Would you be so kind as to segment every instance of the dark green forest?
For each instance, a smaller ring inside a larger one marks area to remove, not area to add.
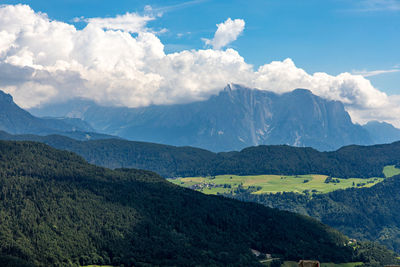
[[[245,201],[249,201],[261,203],[267,206],[278,208],[282,210],[288,210],[311,216],[339,230],[352,238],[363,240],[375,240],[400,253],[400,176],[395,176],[375,185],[369,188],[352,188],[344,190],[338,190],[327,194],[303,195],[305,194],[286,193],[255,195],[248,191],[243,189],[237,190],[236,194],[229,196]]]
[[[90,163],[109,168],[135,168],[153,171],[165,177],[205,176],[227,174],[245,175],[264,174],[298,175],[303,174],[322,174],[342,178],[359,177],[363,178],[374,177],[383,177],[382,169],[387,165],[396,165],[400,163],[400,142],[382,145],[364,146],[347,146],[332,152],[320,152],[311,148],[302,148],[283,145],[250,147],[237,152],[214,153],[206,150],[190,147],[177,147],[150,143],[111,139],[106,140],[78,141],[62,136],[54,135],[46,136],[24,135],[10,135],[4,132],[0,132],[0,139],[7,140],[23,140],[43,142],[53,147],[74,152],[82,156]]]
[[[344,262],[365,260],[364,251],[347,246],[347,238],[335,230],[309,217],[266,207],[259,204],[242,202],[219,196],[209,196],[173,185],[155,173],[132,169],[122,169],[112,170],[88,164],[84,159],[70,152],[59,151],[41,143],[0,141],[0,260],[6,261],[15,260],[22,264],[42,266],[67,265],[107,264],[131,266],[196,266],[259,266],[258,259],[250,253],[250,248],[285,259],[296,260],[303,258],[312,258],[327,262]],[[372,262],[376,257],[367,260]]]

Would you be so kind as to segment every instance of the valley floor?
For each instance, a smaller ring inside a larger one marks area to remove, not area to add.
[[[354,267],[359,266],[363,264],[362,262],[356,262],[352,263],[343,263],[339,264],[331,263],[321,263],[321,267]],[[282,267],[298,267],[298,263],[296,262],[291,261],[287,261],[282,264]]]
[[[246,176],[231,175],[223,175],[204,177],[192,177],[168,179],[172,183],[208,194],[235,194],[235,191],[239,189],[251,190],[253,194],[263,194],[283,192],[291,192],[303,194],[322,194],[331,192],[336,190],[354,187],[355,188],[370,187],[384,180],[385,178],[374,177],[365,179],[363,178],[348,178],[346,179],[330,177],[325,175],[314,174],[304,175],[294,175],[290,176],[284,175],[268,175]],[[400,174],[400,170],[391,165],[384,168],[383,172],[386,178],[391,177],[395,175]]]

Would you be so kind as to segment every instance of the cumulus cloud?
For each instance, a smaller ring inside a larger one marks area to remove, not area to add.
[[[155,33],[147,28],[146,24],[150,17],[146,15],[140,20],[140,15],[131,13],[113,18],[89,20],[87,26],[80,30],[69,24],[49,19],[46,14],[35,12],[27,5],[5,5],[0,7],[0,89],[12,94],[16,102],[24,108],[39,106],[47,103],[67,100],[76,97],[92,99],[101,104],[134,107],[144,106],[152,104],[165,104],[182,103],[206,99],[224,88],[227,83],[238,83],[250,87],[282,93],[298,88],[308,88],[315,94],[329,99],[342,101],[354,120],[361,123],[371,119],[385,120],[400,126],[398,119],[400,114],[400,97],[390,97],[373,87],[369,81],[362,76],[345,73],[334,76],[323,73],[310,74],[295,65],[291,59],[272,62],[261,66],[256,70],[234,49],[221,50],[217,49],[191,50],[168,54],[164,53],[164,46]],[[137,22],[131,24],[122,22],[123,18],[133,18]],[[230,39],[219,37],[220,24],[214,39],[219,38],[226,40]],[[226,41],[216,41],[216,48]],[[236,38],[238,34],[228,35]]]
[[[218,24],[217,25],[217,31],[216,31],[213,39],[203,39],[206,45],[209,45],[213,47],[213,49],[220,49],[226,46],[237,39],[239,35],[243,32],[245,25],[245,21],[241,19],[237,19],[233,20],[229,17],[225,22]]]

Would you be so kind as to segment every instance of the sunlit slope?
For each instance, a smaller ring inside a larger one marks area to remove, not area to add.
[[[371,178],[351,178],[343,179],[321,175],[311,174],[309,175],[295,175],[291,176],[279,175],[263,175],[249,176],[227,175],[223,175],[203,177],[191,177],[172,179],[167,179],[175,184],[186,187],[208,194],[234,194],[239,189],[251,190],[253,194],[260,194],[284,192],[290,192],[306,194],[313,193],[321,194],[330,192],[341,189],[370,187],[384,180],[384,178],[375,177]],[[385,177],[391,177],[400,173],[400,169],[396,168],[393,164],[385,167],[383,171]]]

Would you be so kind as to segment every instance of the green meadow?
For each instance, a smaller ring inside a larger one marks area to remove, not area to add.
[[[386,166],[383,171],[384,174],[386,178],[393,177],[391,176],[399,175],[400,173],[400,169],[396,168],[395,165],[389,165],[391,166]]]
[[[334,191],[340,189],[344,189],[352,187],[357,188],[370,187],[384,180],[384,178],[373,177],[371,178],[351,178],[345,179],[333,177],[329,179],[327,175],[312,174],[307,175],[294,175],[290,176],[284,175],[251,175],[247,176],[229,175],[223,175],[204,177],[192,177],[168,179],[172,183],[208,194],[228,193],[232,193],[239,187],[246,189],[252,189],[253,194],[262,194],[283,192],[310,193],[322,194]],[[400,174],[400,169],[395,168],[395,166],[386,166],[383,171],[385,177],[389,177]]]
[[[338,264],[332,263],[321,263],[321,267],[352,267],[359,266],[363,264],[362,262],[356,262],[352,263],[342,263]],[[286,261],[280,266],[285,267],[297,267],[299,263],[291,261]]]

